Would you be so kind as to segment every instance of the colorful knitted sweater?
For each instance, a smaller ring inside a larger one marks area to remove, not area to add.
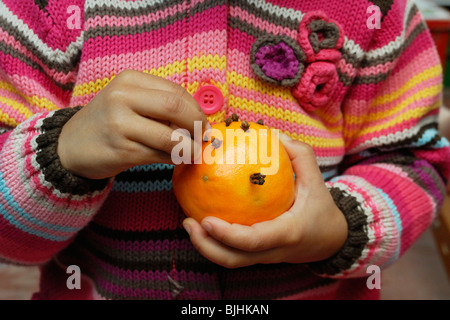
[[[431,36],[416,6],[410,0],[266,0],[169,0],[112,0],[0,0],[0,262],[41,266],[40,290],[33,299],[332,299],[377,298],[380,290],[367,288],[368,266],[375,265],[383,269],[396,261],[431,223],[443,200],[444,186],[450,171],[449,143],[437,134],[437,120],[442,88],[442,70]],[[207,117],[211,123],[221,121],[233,113],[251,121],[263,119],[264,123],[312,146],[329,190],[348,221],[349,235],[344,247],[334,256],[324,261],[307,264],[275,264],[226,269],[206,260],[192,246],[181,224],[185,217],[173,194],[171,184],[172,165],[154,164],[135,167],[107,180],[90,180],[75,176],[62,168],[56,153],[58,135],[63,125],[78,108],[84,106],[117,75],[126,68],[142,71],[175,81],[193,94],[205,83],[219,88],[224,98],[223,107]],[[83,276],[80,290],[66,287],[68,265],[78,265]],[[373,4],[380,9],[380,26],[376,25],[376,17],[367,10]]]

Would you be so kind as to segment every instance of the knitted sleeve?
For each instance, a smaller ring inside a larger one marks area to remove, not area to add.
[[[382,21],[380,28],[375,31],[371,43],[355,73],[351,88],[343,104],[345,142],[347,151],[340,174],[326,182],[336,203],[346,217],[349,228],[349,236],[341,251],[327,260],[311,264],[312,270],[323,275],[337,278],[367,276],[367,267],[374,264],[382,269],[395,262],[428,227],[437,213],[445,195],[445,184],[450,172],[450,150],[448,141],[440,136],[437,129],[437,118],[441,101],[442,81],[442,72],[439,58],[430,33],[417,8],[411,1],[393,1],[393,5]]]
[[[69,29],[65,19],[68,3],[82,7],[82,0],[63,1],[3,0],[0,4],[0,206],[0,261],[27,265],[43,263],[48,260],[57,252],[68,245],[79,230],[83,228],[91,219],[108,193],[110,181],[104,180],[95,181],[78,177],[63,169],[56,152],[57,144],[61,128],[79,108],[69,108],[82,42],[82,28]]]

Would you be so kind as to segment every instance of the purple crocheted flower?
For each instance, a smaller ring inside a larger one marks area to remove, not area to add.
[[[281,81],[284,79],[290,79],[294,78],[298,70],[299,61],[297,59],[292,48],[290,48],[285,42],[281,42],[272,46],[269,45],[259,48],[255,55],[255,60],[262,70],[267,76],[277,80],[277,81]]]
[[[256,75],[270,83],[285,86],[294,86],[299,80],[304,68],[302,61],[306,58],[296,41],[286,36],[265,36],[257,39],[252,48],[251,55],[251,65]]]

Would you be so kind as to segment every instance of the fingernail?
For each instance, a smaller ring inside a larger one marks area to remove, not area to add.
[[[183,225],[183,226],[187,233],[190,235],[191,231],[191,230],[190,226],[186,223],[184,224]]]
[[[202,222],[202,224],[201,224],[204,229],[209,233],[211,233],[212,229],[212,227],[210,223],[206,222]]]

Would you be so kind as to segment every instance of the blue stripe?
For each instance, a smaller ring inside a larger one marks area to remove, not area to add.
[[[25,220],[37,226],[46,228],[51,230],[67,232],[73,233],[81,229],[77,228],[70,227],[51,224],[41,221],[37,219],[28,213],[22,208],[18,204],[10,192],[10,189],[6,186],[6,182],[3,178],[3,174],[4,173],[0,172],[0,191],[7,202],[8,206],[18,213],[19,216]],[[32,229],[24,225],[19,221],[18,221],[12,216],[8,212],[2,204],[0,204],[0,214],[8,221],[13,225],[21,230],[34,235],[47,239],[54,241],[63,241],[69,239],[72,235],[66,237],[62,237],[53,235],[47,233]]]
[[[419,139],[415,142],[411,144],[414,147],[419,147],[424,145],[428,143],[433,140],[436,136],[439,136],[439,131],[435,128],[431,128],[427,130],[426,130]],[[435,148],[442,148],[447,147],[450,145],[447,139],[441,137],[435,144],[430,147]]]
[[[333,177],[338,174],[338,169],[336,168],[329,171],[325,172],[324,173],[323,171],[322,176],[325,181]]]
[[[401,245],[402,226],[402,222],[398,211],[395,204],[389,196],[380,189],[378,188],[376,189],[388,205],[391,212],[393,216],[395,224],[399,234],[399,239],[396,250],[395,249],[395,254],[388,259],[380,268],[382,269],[390,265],[396,261],[399,258]]]
[[[395,262],[398,258],[400,254],[401,243],[400,238],[401,240],[402,228],[402,223],[399,212],[398,211],[395,204],[393,202],[386,193],[384,193],[381,189],[377,188],[376,189],[377,191],[385,201],[387,204],[393,216],[396,229],[398,230],[399,235],[399,239],[395,253],[379,268],[383,268]],[[330,182],[337,182],[341,177],[338,176],[331,179]]]

